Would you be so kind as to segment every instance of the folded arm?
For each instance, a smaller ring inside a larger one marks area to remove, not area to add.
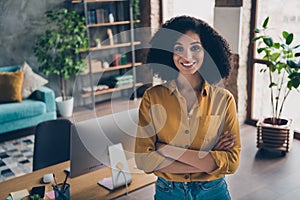
[[[202,151],[182,148],[170,145],[159,143],[156,144],[159,153],[164,156],[168,158],[168,159],[160,165],[158,171],[172,173],[183,173],[210,172],[216,169],[217,165],[214,159],[210,153]],[[225,151],[229,150],[233,146],[235,141],[235,137],[229,136],[228,131],[225,131],[220,137],[218,141],[214,147],[214,150]]]

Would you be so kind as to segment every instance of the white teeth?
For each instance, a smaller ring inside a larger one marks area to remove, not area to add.
[[[188,67],[189,67],[195,64],[195,62],[191,62],[193,63],[182,63],[183,66]]]

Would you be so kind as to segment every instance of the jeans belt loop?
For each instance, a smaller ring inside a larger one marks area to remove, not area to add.
[[[170,189],[173,189],[174,187],[174,182],[172,181],[168,181],[168,185]]]

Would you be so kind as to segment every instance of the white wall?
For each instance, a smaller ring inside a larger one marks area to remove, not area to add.
[[[215,0],[163,0],[163,10],[164,8],[163,22],[164,22],[172,17],[182,15],[188,15],[199,18],[205,21],[211,25],[213,25],[214,10]]]

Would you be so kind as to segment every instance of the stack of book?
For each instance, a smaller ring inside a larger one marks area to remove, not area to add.
[[[96,24],[97,23],[96,18],[96,10],[89,10],[88,13],[88,17],[87,15],[88,19],[88,24]]]
[[[121,87],[129,86],[133,86],[133,75],[118,75],[120,76],[116,76],[114,77],[116,81],[116,85],[115,86],[116,88]]]

